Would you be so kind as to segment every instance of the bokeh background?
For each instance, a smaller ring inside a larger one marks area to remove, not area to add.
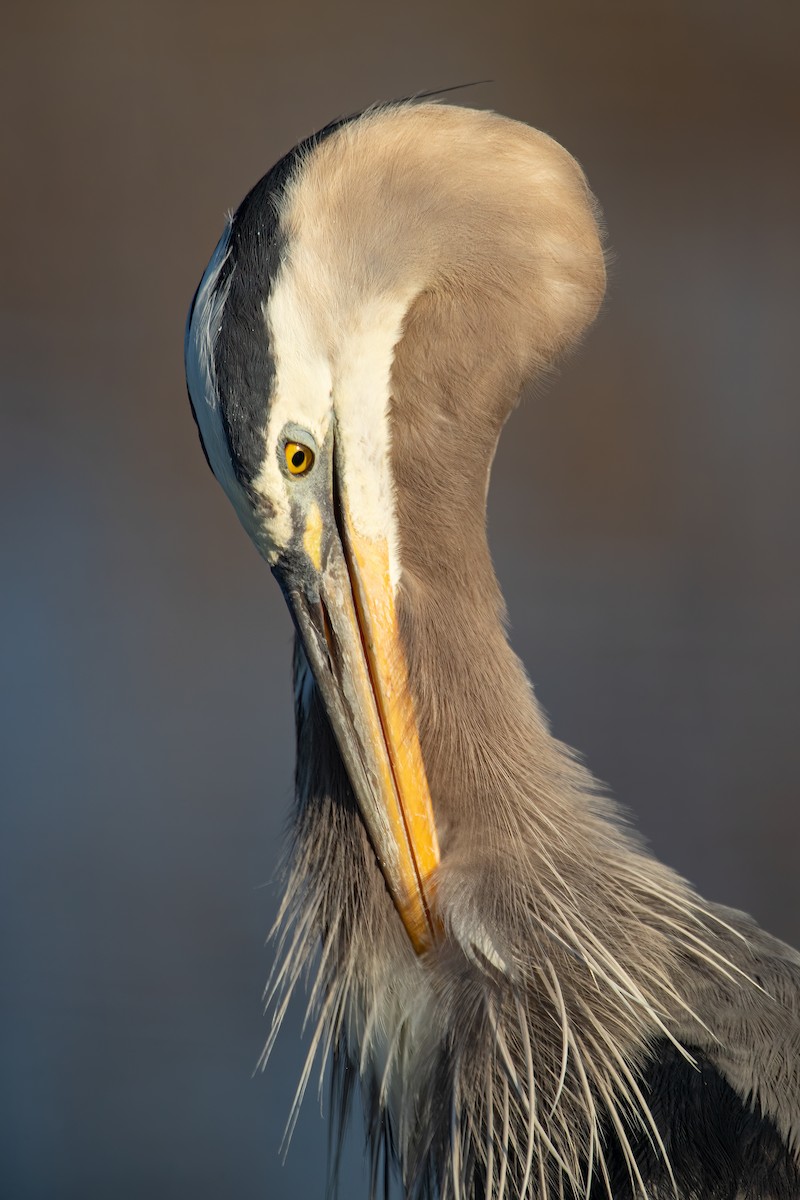
[[[377,99],[489,77],[454,100],[494,108],[548,130],[581,160],[604,208],[614,258],[608,304],[578,357],[515,417],[498,455],[489,510],[495,559],[509,602],[513,636],[560,737],[577,747],[633,814],[657,851],[716,899],[750,910],[779,935],[800,944],[800,750],[798,290],[800,7],[792,0],[455,2],[143,3],[7,4],[0,50],[2,101],[2,566],[2,808],[0,818],[0,1195],[6,1200],[181,1197],[253,1200],[324,1196],[326,1128],[310,1095],[285,1167],[277,1150],[303,1057],[297,1002],[266,1075],[253,1074],[267,1031],[260,998],[272,956],[263,943],[277,905],[274,875],[291,800],[290,623],[277,590],[205,466],[188,409],[181,368],[184,313],[228,210],[279,155],[316,126]],[[342,1196],[366,1195],[359,1130],[347,1148]]]

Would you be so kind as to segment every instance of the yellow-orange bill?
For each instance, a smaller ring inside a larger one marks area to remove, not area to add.
[[[429,789],[399,631],[389,567],[389,551],[385,541],[362,537],[351,526],[345,496],[326,521],[316,504],[309,509],[301,540],[306,567],[300,572],[283,571],[283,584],[296,624],[384,879],[415,950],[420,954],[430,947],[440,927],[435,914],[433,886],[440,855]]]
[[[428,782],[421,749],[403,649],[401,645],[389,567],[388,547],[385,542],[359,537],[350,527],[345,527],[345,548],[358,624],[382,736],[387,752],[389,773],[383,797],[390,834],[396,846],[398,874],[395,903],[416,951],[421,953],[432,943],[437,929],[433,893],[433,879],[440,855]]]

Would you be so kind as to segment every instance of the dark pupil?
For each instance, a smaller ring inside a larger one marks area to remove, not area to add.
[[[296,450],[292,456],[292,463],[294,467],[299,468],[305,463],[305,452],[301,450]]]

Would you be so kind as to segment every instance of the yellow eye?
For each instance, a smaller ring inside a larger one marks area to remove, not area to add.
[[[285,459],[289,473],[296,476],[308,473],[314,462],[314,454],[310,448],[299,443],[293,442],[287,442],[285,446]]]

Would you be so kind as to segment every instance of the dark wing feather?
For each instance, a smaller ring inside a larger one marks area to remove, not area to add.
[[[655,1123],[661,1134],[672,1168],[680,1200],[796,1200],[800,1193],[800,1169],[773,1120],[743,1100],[701,1050],[690,1046],[697,1066],[689,1064],[667,1040],[661,1040],[654,1048],[654,1056],[644,1074],[644,1088]],[[675,1200],[675,1190],[661,1154],[656,1151],[642,1132],[633,1147],[650,1200]],[[627,1165],[610,1139],[610,1169],[614,1200],[635,1200]],[[590,1200],[608,1200],[604,1181],[596,1180]]]
[[[653,1113],[662,1135],[679,1185],[679,1196],[700,1200],[796,1200],[800,1195],[800,953],[760,929],[752,918],[740,912],[709,904],[708,909],[719,931],[714,943],[735,969],[725,974],[710,965],[706,972],[694,962],[686,998],[699,1020],[673,1030],[696,1059],[697,1067],[693,1068],[666,1042],[658,1044],[645,1074]],[[674,1195],[662,1163],[642,1139],[637,1155],[647,1166],[655,1197]],[[630,1196],[627,1174],[620,1173],[619,1197]]]

